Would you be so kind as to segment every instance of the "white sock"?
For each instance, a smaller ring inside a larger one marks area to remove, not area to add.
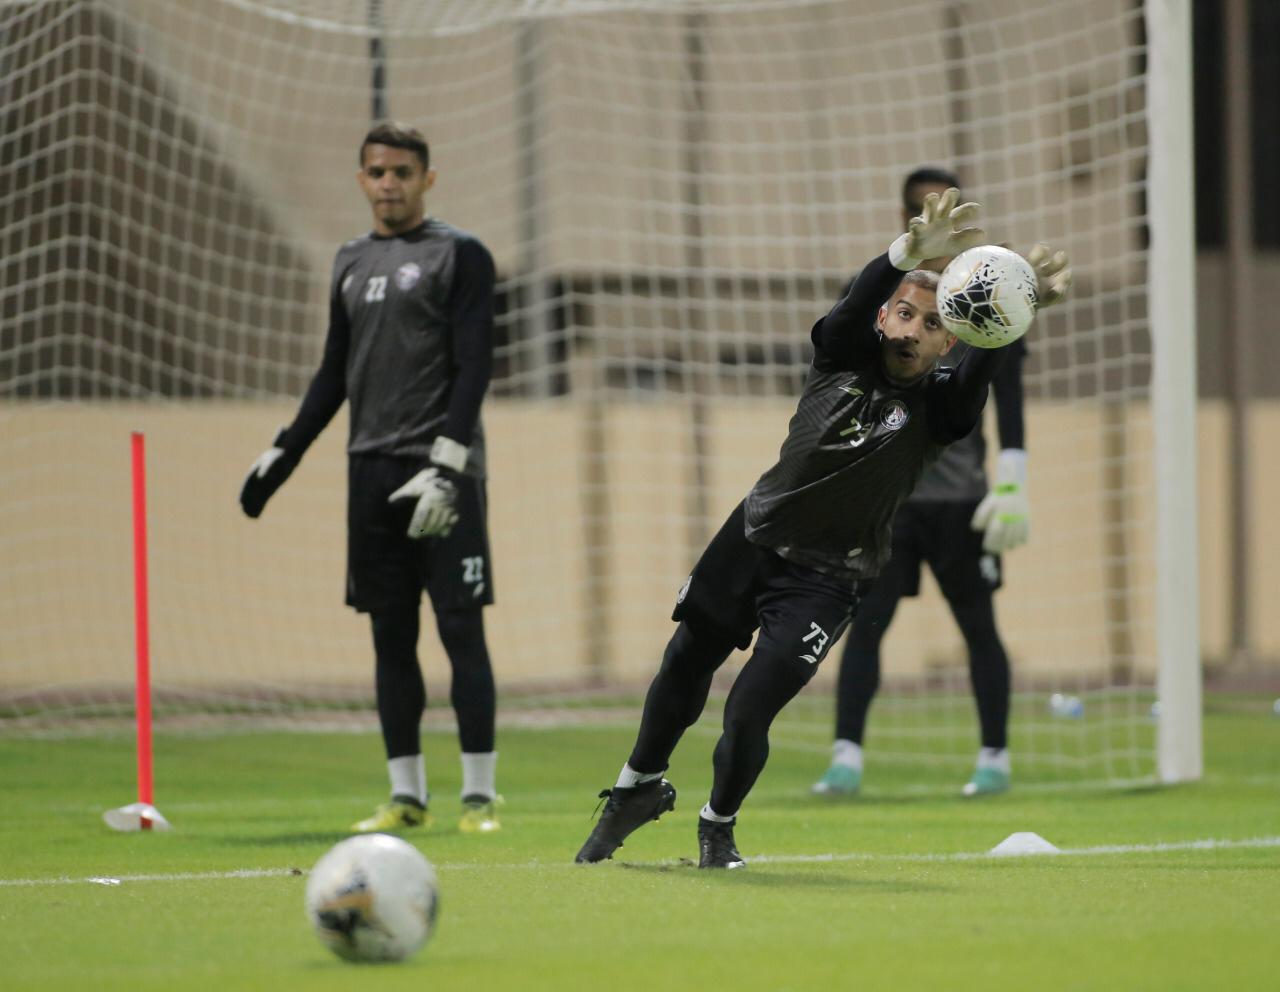
[[[423,754],[418,754],[391,758],[387,761],[390,780],[392,796],[406,796],[414,798],[425,807],[428,798],[425,768]]]
[[[836,739],[832,748],[832,763],[851,768],[860,773],[863,769],[863,751],[860,745],[848,739]]]
[[[497,751],[489,752],[462,752],[460,756],[463,775],[462,796],[482,795],[491,801],[496,796],[495,777]]]
[[[614,788],[632,788],[639,784],[657,780],[662,777],[663,772],[649,773],[642,773],[635,770],[628,764],[624,764]]]
[[[736,813],[728,816],[720,815],[714,811],[708,802],[702,809],[700,813],[700,818],[714,822],[727,823],[732,822],[736,817]]]
[[[977,762],[977,769],[993,769],[1008,775],[1010,774],[1010,756],[1007,748],[994,748],[982,747],[979,752]]]

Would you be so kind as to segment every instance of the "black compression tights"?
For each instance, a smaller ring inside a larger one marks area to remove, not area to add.
[[[419,724],[426,705],[426,694],[416,651],[420,624],[417,606],[378,611],[371,616],[376,662],[375,684],[378,710],[388,759],[420,753]],[[456,611],[444,611],[436,615],[438,632],[452,668],[451,699],[458,723],[461,750],[466,753],[493,751],[496,699],[492,670],[484,637],[482,612],[480,608]]]
[[[713,753],[714,778],[710,801],[711,808],[719,815],[736,815],[746,797],[765,765],[769,754],[768,730],[774,718],[805,685],[813,669],[803,669],[792,659],[782,659],[757,648],[736,679],[726,702],[722,734]]]
[[[375,681],[377,706],[388,759],[420,753],[419,725],[426,701],[425,689],[416,652],[419,629],[419,614],[416,606],[374,613],[371,617],[376,663]]]
[[[637,740],[628,763],[634,770],[644,773],[656,773],[666,770],[672,752],[686,729],[697,721],[705,705],[714,673],[733,650],[734,644],[725,638],[695,633],[682,621],[668,643],[661,666],[649,687]]]
[[[714,751],[715,780],[711,801],[713,809],[725,815],[735,814],[764,766],[769,752],[767,733],[774,717],[806,683],[805,674],[785,662],[756,650],[738,676],[726,702],[723,734]],[[628,763],[636,772],[653,773],[664,771],[683,732],[696,721],[704,708],[713,676],[735,646],[725,638],[694,632],[682,622],[667,646],[663,662],[648,691],[639,734]]]
[[[496,693],[491,663],[485,639],[482,609],[475,607],[470,609],[443,611],[436,614],[437,631],[450,663],[452,675],[450,699],[457,719],[461,752],[466,753],[486,753],[494,750],[495,734]]]
[[[996,627],[993,599],[990,595],[976,595],[959,602],[949,601],[949,606],[965,639],[968,651],[970,676],[980,722],[982,746],[1003,749],[1006,745],[1010,694],[1010,665]],[[836,738],[863,743],[868,710],[880,682],[880,644],[897,607],[897,597],[879,596],[874,592],[860,603],[846,646],[838,679]]]

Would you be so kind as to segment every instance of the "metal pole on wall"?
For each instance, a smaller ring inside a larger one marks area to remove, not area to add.
[[[1226,284],[1229,315],[1225,328],[1227,349],[1231,357],[1228,370],[1230,418],[1228,470],[1229,474],[1230,568],[1230,663],[1237,668],[1250,666],[1251,646],[1249,587],[1250,557],[1248,526],[1250,518],[1249,426],[1250,384],[1255,357],[1251,339],[1256,329],[1250,297],[1253,291],[1252,246],[1251,108],[1249,3],[1245,0],[1228,0],[1223,6],[1224,109],[1225,133],[1227,247]]]
[[[386,52],[384,39],[383,0],[368,0],[368,22],[370,30],[369,49],[371,68],[371,118],[376,122],[388,118],[387,93]]]
[[[1194,282],[1195,267],[1190,0],[1148,0],[1145,11],[1148,43],[1147,115],[1149,139],[1148,184],[1148,222],[1151,236],[1148,263],[1149,308],[1153,349],[1152,398],[1155,440],[1157,537],[1156,548],[1158,695],[1160,706],[1157,743],[1158,773],[1164,783],[1199,779],[1203,770],[1198,568],[1196,325]]]

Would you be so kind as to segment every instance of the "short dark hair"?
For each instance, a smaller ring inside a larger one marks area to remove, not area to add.
[[[939,282],[939,274],[930,270],[917,268],[906,272],[898,285],[915,285],[936,292]]]
[[[425,138],[421,131],[411,125],[395,121],[383,121],[373,126],[366,135],[359,149],[359,163],[363,168],[365,149],[374,144],[404,149],[413,152],[421,161],[425,172],[430,166],[430,158],[429,147]]]
[[[947,187],[954,187],[959,188],[960,184],[958,178],[954,172],[935,166],[923,166],[914,170],[905,178],[902,188],[902,199],[904,208],[910,211],[918,210],[922,204],[914,202],[909,194],[914,186],[925,184],[941,184]]]

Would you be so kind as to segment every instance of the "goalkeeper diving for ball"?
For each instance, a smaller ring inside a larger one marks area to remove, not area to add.
[[[1024,424],[1022,367],[1027,353],[1023,339],[1009,344],[1003,364],[992,383],[1000,445],[994,486],[988,487],[985,469],[986,441],[981,422],[967,435],[948,447],[925,473],[894,519],[891,557],[861,601],[846,639],[837,682],[835,738],[829,767],[811,789],[818,796],[854,796],[860,789],[863,773],[863,747],[869,709],[880,685],[881,645],[902,598],[918,595],[922,562],[927,562],[964,638],[980,733],[980,744],[974,772],[961,791],[964,796],[984,796],[1008,790],[1011,780],[1008,734],[1011,682],[1010,664],[996,622],[994,594],[1003,584],[1003,555],[1023,544],[1029,536],[1029,508],[1026,493],[1027,459]],[[920,213],[925,195],[959,185],[956,175],[944,169],[925,167],[910,172],[902,186],[902,219],[904,226]],[[941,272],[950,258],[922,262],[922,267]],[[967,347],[959,342],[949,356],[953,364]]]
[[[395,830],[429,823],[427,779],[419,737],[427,697],[416,652],[421,594],[426,588],[452,672],[451,701],[457,717],[463,776],[460,830],[486,834],[500,827],[495,812],[495,687],[480,608],[494,602],[487,529],[484,442],[479,416],[492,365],[494,263],[488,250],[473,236],[425,214],[425,194],[435,181],[426,140],[417,129],[390,121],[371,128],[360,147],[357,179],[373,211],[373,232],[343,244],[336,255],[330,291],[330,320],[322,361],[294,420],[254,463],[239,498],[246,515],[256,518],[345,400],[349,401],[347,605],[370,615],[375,656],[376,697],[391,786],[391,800],[351,828],[359,832]]]
[[[733,869],[744,865],[733,834],[740,808],[767,761],[769,727],[778,713],[812,678],[829,647],[849,625],[862,594],[890,558],[893,515],[946,445],[968,435],[981,415],[992,379],[1009,349],[970,349],[954,370],[937,366],[956,341],[941,321],[936,302],[937,275],[917,266],[986,242],[985,231],[969,225],[979,211],[977,203],[958,204],[958,189],[927,195],[921,213],[886,252],[866,265],[843,300],[813,326],[814,361],[776,464],[765,472],[711,541],[678,595],[673,617],[678,624],[647,694],[636,743],[613,788],[604,791],[601,816],[574,860],[582,864],[608,860],[634,830],[674,808],[677,790],[662,775],[683,732],[697,720],[706,703],[713,675],[735,648],[746,649],[758,628],[754,650],[730,689],[713,758],[714,784],[698,821],[699,867]],[[1061,300],[1071,280],[1065,253],[1042,250],[1032,253],[1041,308]]]

